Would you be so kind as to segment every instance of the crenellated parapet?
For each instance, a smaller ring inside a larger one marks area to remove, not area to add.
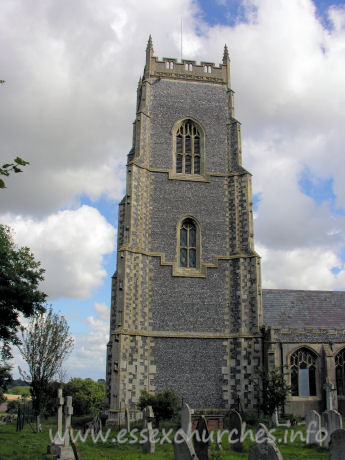
[[[203,61],[199,63],[193,60],[184,59],[180,62],[175,58],[164,57],[160,61],[158,57],[153,56],[153,49],[151,36],[150,35],[146,51],[146,64],[144,72],[144,80],[153,77],[175,79],[179,80],[182,79],[186,80],[216,83],[225,85],[230,91],[230,60],[227,46],[225,44],[223,60],[217,67],[214,63]]]

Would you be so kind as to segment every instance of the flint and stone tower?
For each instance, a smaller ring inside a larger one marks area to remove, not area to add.
[[[126,405],[134,410],[143,389],[154,394],[170,387],[193,408],[227,409],[240,401],[243,408],[255,408],[260,396],[250,377],[261,364],[262,344],[260,329],[262,322],[260,259],[254,249],[251,176],[242,166],[240,124],[234,117],[234,99],[230,84],[230,61],[226,45],[222,63],[217,67],[213,63],[163,58],[154,58],[151,36],[147,45],[145,71],[138,85],[136,116],[133,135],[133,146],[128,156],[126,194],[119,206],[117,268],[113,277],[110,334],[107,356],[107,402],[110,413],[115,414]]]

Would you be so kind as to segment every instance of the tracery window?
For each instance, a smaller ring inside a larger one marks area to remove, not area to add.
[[[317,356],[308,349],[306,348],[300,348],[290,356],[290,368],[291,376],[292,396],[316,396],[316,378]]]
[[[337,394],[343,396],[345,396],[345,349],[343,349],[336,355],[335,360],[336,372],[336,376]]]
[[[197,268],[197,227],[195,223],[192,218],[187,218],[181,223],[180,232],[180,242],[179,253],[180,267],[187,268]]]
[[[176,139],[176,149],[175,153],[176,163],[176,173],[189,174],[201,174],[201,134],[200,129],[191,119],[185,119],[179,126],[176,132],[175,141]]]

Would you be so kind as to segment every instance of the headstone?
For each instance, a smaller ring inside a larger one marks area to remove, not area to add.
[[[144,408],[143,413],[143,429],[147,430],[146,436],[148,438],[146,442],[142,444],[142,451],[145,455],[145,453],[149,453],[153,454],[155,450],[155,443],[152,442],[152,422],[154,418],[154,414],[151,406],[148,406]]]
[[[194,412],[186,403],[183,403],[181,411],[181,429],[184,435],[180,434],[175,435],[174,442],[173,441],[175,460],[198,460],[192,443],[190,438],[191,434],[192,421],[191,417]],[[176,439],[177,442],[175,442],[175,437]]]
[[[273,413],[271,418],[273,426],[277,426],[279,425],[278,412],[276,407]]]
[[[337,429],[332,433],[329,445],[330,456],[330,460],[343,460],[345,457],[345,430],[343,429]]]
[[[330,411],[325,411],[322,415],[322,426],[327,432],[327,436],[325,440],[324,441],[324,447],[328,448],[332,433],[336,430],[342,428],[342,418],[341,414],[337,411],[333,410],[328,410]]]
[[[284,460],[278,448],[273,442],[265,441],[266,442],[254,444],[251,448],[249,453],[248,460]]]
[[[255,441],[259,443],[260,441],[267,440],[269,435],[269,431],[267,427],[263,423],[259,423],[256,429],[256,434]]]
[[[125,410],[125,428],[129,434],[130,431],[130,415],[128,407],[126,405]]]
[[[71,396],[67,396],[66,399],[66,403],[64,408],[65,412],[65,429],[68,434],[71,427],[71,416],[73,415],[72,398]],[[65,447],[68,447],[70,438],[69,434],[65,436],[65,440],[64,443]]]
[[[178,442],[175,442],[175,438],[174,438],[173,442],[174,454],[174,460],[198,460],[198,458],[196,454],[193,446],[192,443],[180,435],[176,437]]]
[[[321,446],[321,442],[317,440],[316,433],[320,430],[321,426],[321,418],[320,414],[316,411],[312,410],[307,413],[305,418],[306,432],[306,444],[309,445],[314,445]]]
[[[209,447],[210,445],[209,432],[205,416],[201,416],[198,420],[196,427],[196,429],[198,436],[194,436],[194,446],[195,452],[199,460],[209,460]]]
[[[64,399],[61,387],[59,390],[58,388],[57,405],[58,406],[57,413],[57,429],[59,434],[62,435],[62,425],[63,411]]]
[[[231,445],[232,449],[239,452],[243,451],[243,444],[240,439],[242,430],[242,419],[240,415],[236,410],[232,409],[230,412],[230,418],[229,422],[230,426],[230,432],[231,434],[233,430],[237,430],[237,432],[234,432],[231,436],[231,441],[232,439]],[[236,442],[233,441],[236,439]]]
[[[188,436],[190,436],[191,432],[192,421],[191,417],[194,412],[186,403],[183,403],[181,410],[181,427],[184,432]]]
[[[69,431],[71,427],[71,417],[73,413],[72,401],[72,397],[70,395],[63,399],[62,390],[60,389],[58,390],[57,405],[57,431],[56,435],[55,440],[52,445],[48,446],[47,453],[56,457],[62,460],[75,460],[75,456],[72,448],[69,443],[70,440]],[[62,428],[63,424],[63,419],[62,421],[63,413],[63,406],[65,402],[64,412],[65,418],[65,422],[64,433]]]
[[[336,389],[334,385],[331,384],[328,377],[327,376],[325,384],[323,386],[324,389],[326,394],[326,403],[327,411],[335,409],[333,402],[333,394]]]

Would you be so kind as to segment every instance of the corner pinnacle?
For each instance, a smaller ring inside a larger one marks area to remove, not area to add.
[[[153,53],[153,46],[151,34],[150,33],[149,37],[146,50],[149,51],[147,50],[152,50]]]
[[[223,64],[226,64],[229,59],[229,54],[227,45],[225,43],[224,49],[223,60]]]

